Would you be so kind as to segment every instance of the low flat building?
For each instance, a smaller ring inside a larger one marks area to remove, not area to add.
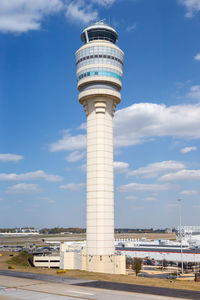
[[[60,266],[60,255],[35,255],[37,256],[33,256],[33,263],[35,267],[46,268],[59,268]]]

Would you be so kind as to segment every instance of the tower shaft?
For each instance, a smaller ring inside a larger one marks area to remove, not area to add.
[[[114,255],[114,202],[113,179],[113,114],[114,100],[102,96],[98,97],[99,96],[87,100],[87,109],[88,113],[87,120],[87,255]]]

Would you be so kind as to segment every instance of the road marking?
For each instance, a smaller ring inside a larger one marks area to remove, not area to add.
[[[84,294],[86,295],[81,297],[82,296],[67,294],[59,293],[44,291],[37,290],[33,290],[30,288],[28,288],[32,286],[33,285],[25,285],[18,288],[14,287],[12,287],[0,286],[0,300],[1,298],[2,292],[8,291],[8,292],[12,291],[16,291],[20,292],[24,291],[37,293],[42,294],[54,295],[59,296],[73,298],[84,300],[97,300],[93,298],[89,298],[85,296],[87,295],[95,295],[93,294],[87,293],[81,292],[83,293],[70,290],[72,292],[80,294]],[[70,291],[66,291],[69,292],[71,292]],[[35,285],[37,285],[36,283]]]
[[[80,294],[89,295],[93,296],[94,294],[91,293],[81,292],[70,290],[67,292],[71,292]]]

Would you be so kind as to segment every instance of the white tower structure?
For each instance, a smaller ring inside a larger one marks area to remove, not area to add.
[[[81,39],[84,45],[77,50],[76,54],[77,82],[79,93],[79,102],[83,105],[87,118],[87,232],[86,255],[86,270],[91,271],[110,273],[122,273],[119,271],[120,265],[124,265],[124,256],[120,261],[120,257],[115,255],[114,242],[114,199],[113,176],[113,118],[116,106],[120,102],[121,98],[120,92],[122,85],[123,63],[124,53],[116,44],[118,37],[116,30],[101,21],[85,28],[82,32]]]

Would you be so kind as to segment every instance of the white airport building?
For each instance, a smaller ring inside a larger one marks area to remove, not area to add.
[[[0,237],[3,236],[30,236],[39,235],[39,231],[37,229],[33,228],[19,228],[14,231],[10,232],[0,232]]]
[[[176,241],[167,240],[165,239],[149,240],[144,238],[140,239],[121,239],[115,240],[115,253],[117,257],[125,256],[136,257],[144,259],[148,259],[158,261],[166,260],[169,262],[179,263],[182,261],[186,263],[200,264],[200,226],[181,226],[181,231],[179,227],[176,233],[178,233]],[[37,267],[58,267],[62,269],[81,269],[86,270],[86,241],[81,242],[66,242],[61,244],[60,253],[59,255],[44,255],[34,256],[34,265]],[[180,231],[182,234],[182,244],[180,240]],[[120,266],[124,269],[124,264]]]
[[[124,255],[132,257],[147,258],[157,261],[165,260],[175,262],[182,262],[200,263],[200,226],[179,226],[177,232],[177,240],[173,241],[164,239],[154,240],[149,240],[145,239],[121,240],[116,241],[116,245],[115,249]]]

